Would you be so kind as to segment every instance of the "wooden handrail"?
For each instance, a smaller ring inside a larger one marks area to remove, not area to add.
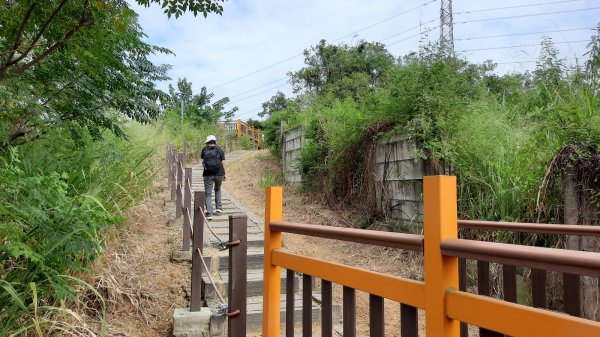
[[[279,222],[272,222],[270,227],[271,231],[275,231],[305,235],[316,237],[326,238],[380,246],[419,251],[423,251],[423,236],[419,235],[388,232],[349,228],[325,226],[297,223],[277,221]]]
[[[507,231],[524,232],[550,234],[575,235],[596,236],[600,236],[600,226],[573,225],[557,224],[522,223],[516,222],[480,221],[482,220],[458,220],[458,225],[460,228],[464,228],[488,230],[496,230]]]
[[[578,251],[528,246],[460,239],[448,239],[441,242],[442,254],[446,256],[460,257],[470,259],[487,261],[534,268],[564,272],[573,274],[593,276],[600,276],[600,253]]]

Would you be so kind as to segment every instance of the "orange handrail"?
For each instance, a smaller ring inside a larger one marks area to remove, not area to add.
[[[249,138],[255,146],[256,148],[260,148],[261,144],[261,132],[259,128],[256,128],[251,125],[244,122],[240,120],[237,120],[236,131],[238,139],[243,136]]]
[[[457,240],[458,225],[457,212],[456,177],[448,176],[424,177],[424,233],[423,237],[424,265],[424,282],[416,281],[294,254],[281,248],[281,232],[288,232],[311,236],[332,237],[338,233],[337,239],[377,244],[385,239],[385,234],[360,236],[360,231],[346,232],[346,229],[322,230],[310,225],[282,222],[282,187],[268,187],[266,193],[264,273],[263,336],[280,337],[280,292],[282,267],[416,307],[425,309],[426,336],[445,337],[460,337],[460,321],[515,337],[543,336],[548,337],[562,337],[570,335],[581,337],[600,337],[600,323],[585,319],[459,291],[458,279],[459,275],[458,256],[466,249],[472,251],[476,248],[462,247],[463,240]],[[600,260],[600,253],[570,252],[563,264],[577,265],[586,261]],[[394,233],[395,240],[408,249],[421,250],[418,237]],[[486,256],[491,260],[504,257],[494,253],[493,249],[486,249]],[[587,275],[600,273],[597,263],[589,265]],[[520,246],[504,244],[516,248]],[[479,245],[489,244],[481,241]]]

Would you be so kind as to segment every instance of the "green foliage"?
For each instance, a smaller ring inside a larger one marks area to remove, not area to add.
[[[329,93],[340,99],[348,97],[358,98],[385,82],[388,71],[394,66],[394,58],[385,48],[383,44],[360,41],[355,46],[341,45],[328,45],[325,40],[321,40],[318,45],[304,51],[306,67],[294,73],[289,73],[295,93],[313,93],[320,95]]]
[[[439,56],[436,46],[426,45],[417,53],[409,54],[392,63],[388,63],[385,49],[376,52],[378,63],[366,57],[362,62],[356,47],[328,45],[323,41],[306,53],[306,67],[290,75],[298,96],[288,101],[303,102],[272,114],[264,123],[267,143],[276,149],[280,141],[280,121],[287,121],[286,128],[302,125],[305,131],[305,142],[299,163],[305,187],[321,191],[333,203],[359,201],[353,205],[371,209],[369,197],[375,187],[369,185],[374,145],[377,140],[388,135],[400,134],[416,138],[419,145],[418,156],[447,163],[459,178],[460,218],[517,221],[561,221],[561,190],[555,179],[547,182],[547,172],[555,172],[550,165],[566,146],[570,157],[562,161],[562,165],[579,165],[580,171],[596,162],[600,139],[599,100],[597,86],[597,36],[593,36],[585,69],[568,69],[550,39],[543,40],[537,67],[533,73],[498,75],[493,73],[495,65],[490,62],[472,64],[464,60]],[[381,80],[365,88],[362,76],[379,67],[383,69]],[[550,184],[543,214],[539,214],[537,195],[542,184]],[[367,90],[352,93],[351,86]],[[370,63],[380,66],[368,68]]]
[[[258,116],[263,117],[267,116],[268,117],[280,111],[287,109],[292,104],[286,97],[284,93],[278,91],[269,101],[262,103],[262,111],[258,113]]]
[[[222,124],[216,123],[205,122],[197,125],[192,123],[188,120],[184,120],[183,124],[181,123],[180,112],[179,110],[167,110],[163,116],[159,120],[157,124],[162,130],[166,136],[165,139],[165,143],[170,142],[181,149],[185,139],[190,147],[190,151],[195,148],[196,141],[197,139],[202,147],[204,141],[208,135],[215,135],[217,138],[219,146],[223,146],[228,135]]]
[[[152,3],[160,4],[166,14],[170,17],[174,15],[177,18],[185,12],[192,12],[195,17],[198,13],[202,13],[205,18],[210,13],[222,15],[223,9],[221,3],[227,0],[137,0],[138,3],[148,6]]]
[[[84,129],[98,139],[105,128],[118,135],[123,135],[119,122],[124,116],[142,122],[148,122],[159,114],[159,107],[155,101],[164,94],[155,88],[154,81],[166,79],[167,66],[155,66],[147,59],[151,54],[170,52],[143,42],[144,36],[138,23],[136,14],[118,1],[49,1],[42,6],[38,1],[8,2],[0,13],[0,37],[0,97],[1,120],[0,125],[0,145],[4,146],[24,143],[48,135],[51,129],[61,128],[79,136]]]
[[[153,177],[152,164],[149,159],[154,152],[141,144],[121,140],[107,133],[103,142],[96,142],[84,137],[75,142],[68,135],[57,132],[51,138],[56,141],[42,140],[17,148],[12,147],[0,160],[0,263],[0,335],[6,335],[18,327],[27,326],[31,321],[31,305],[36,302],[34,295],[47,305],[62,300],[71,301],[75,299],[80,282],[68,275],[86,270],[87,266],[103,251],[103,232],[121,221],[121,212],[147,193],[147,188]],[[34,284],[36,289],[31,289],[30,284]]]
[[[182,103],[183,105],[183,117],[193,126],[198,127],[206,123],[215,123],[222,119],[226,121],[230,121],[239,107],[234,107],[228,111],[224,111],[224,106],[230,102],[228,97],[222,98],[211,104],[211,101],[214,97],[214,93],[208,93],[206,87],[202,87],[199,94],[194,95],[192,89],[192,84],[184,78],[178,80],[177,85],[178,89],[177,92],[172,85],[169,85],[169,96],[164,100],[163,107],[169,110],[181,113]]]
[[[283,178],[281,177],[281,173],[266,172],[261,177],[260,176],[258,181],[259,185],[262,190],[266,189],[266,187],[275,186],[281,186],[283,183]]]

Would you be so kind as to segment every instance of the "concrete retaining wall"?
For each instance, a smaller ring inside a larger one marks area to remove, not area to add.
[[[423,177],[425,173],[425,162],[416,156],[417,146],[414,139],[398,136],[394,136],[388,140],[377,143],[374,165],[374,170],[376,178],[376,193],[378,208],[386,213],[389,217],[399,220],[403,225],[420,224],[423,220],[423,204],[422,200],[423,186]]]
[[[281,146],[284,175],[286,182],[291,183],[297,183],[301,182],[301,176],[298,167],[298,163],[302,146],[304,142],[304,133],[302,127],[297,127],[282,133],[283,137]]]

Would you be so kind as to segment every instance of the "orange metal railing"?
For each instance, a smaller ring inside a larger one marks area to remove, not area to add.
[[[240,120],[237,120],[236,126],[236,130],[238,139],[245,137],[250,139],[255,147],[260,148],[261,144],[262,135],[260,129],[255,127]]]
[[[542,336],[549,337],[562,337],[566,336],[593,337],[600,336],[600,323],[568,315],[459,291],[459,258],[476,258],[494,262],[508,262],[517,266],[539,267],[542,262],[545,269],[591,276],[600,276],[600,253],[595,253],[563,250],[464,240],[458,239],[456,177],[448,176],[424,177],[424,236],[334,228],[282,222],[283,191],[281,187],[268,187],[266,193],[264,274],[263,336],[271,337],[280,336],[280,305],[281,267],[303,273],[351,288],[396,301],[408,306],[425,309],[426,336],[445,337],[460,337],[460,322],[464,322],[503,334],[516,337]],[[415,250],[424,251],[424,282],[411,280],[295,254],[281,248],[282,231],[292,233]],[[553,263],[553,256],[560,260]],[[566,255],[561,260],[558,255]]]

